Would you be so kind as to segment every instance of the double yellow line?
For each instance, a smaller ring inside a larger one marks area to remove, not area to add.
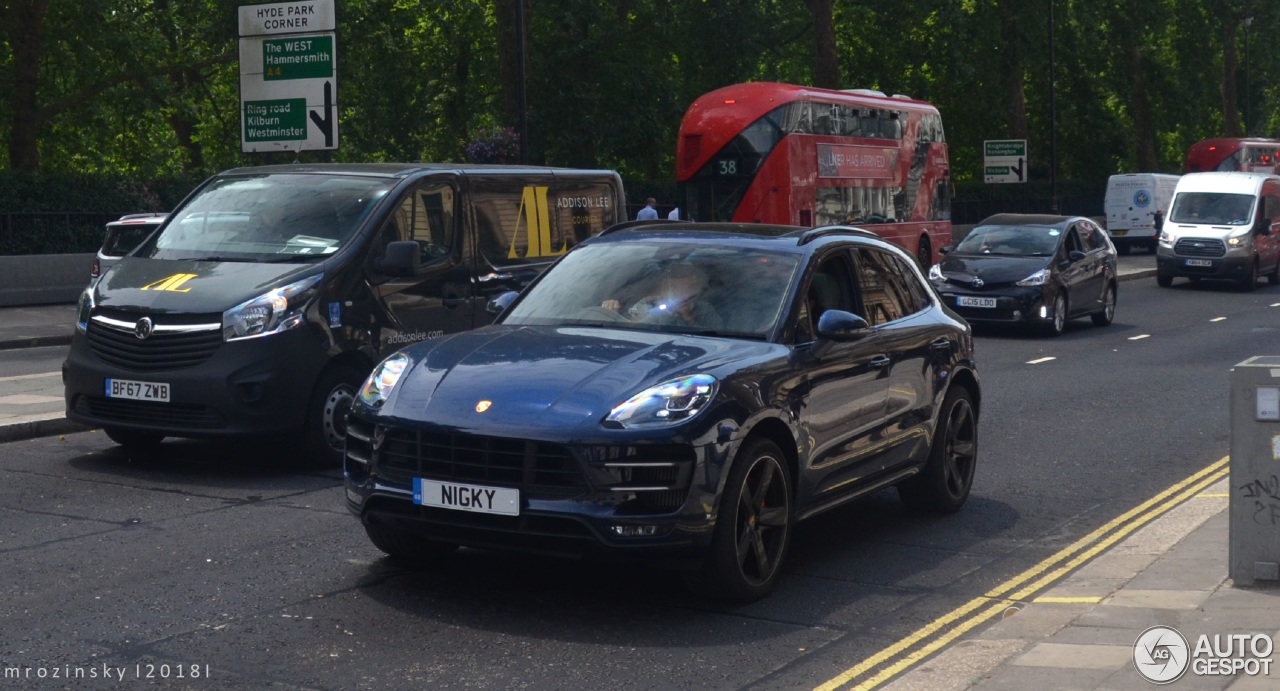
[[[1228,475],[1228,456],[1216,462],[1093,531],[1057,553],[979,597],[975,598],[819,686],[814,691],[827,691],[844,688],[866,691],[878,687],[971,630],[1001,614],[1014,604],[1027,602],[1034,594],[1043,590],[1154,519],[1169,511]]]

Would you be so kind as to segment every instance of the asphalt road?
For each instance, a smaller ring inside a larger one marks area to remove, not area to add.
[[[384,561],[343,507],[340,474],[282,465],[285,448],[167,441],[155,457],[129,457],[98,431],[0,444],[0,667],[100,675],[97,680],[47,680],[48,686],[100,687],[104,664],[132,680],[149,672],[166,688],[478,688],[793,689],[817,686],[1227,453],[1229,368],[1252,355],[1278,354],[1280,287],[1263,287],[1251,294],[1208,283],[1161,289],[1149,278],[1121,283],[1115,324],[1100,329],[1081,319],[1057,339],[989,328],[977,332],[983,390],[978,476],[971,501],[961,513],[944,518],[912,514],[888,491],[799,525],[786,575],[771,598],[747,607],[727,607],[692,599],[670,573],[644,567],[572,562],[467,550],[431,569],[408,572]]]

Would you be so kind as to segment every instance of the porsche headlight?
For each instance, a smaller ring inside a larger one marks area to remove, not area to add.
[[[944,276],[942,272],[940,264],[935,264],[930,267],[928,274],[928,277],[931,281],[940,282],[944,281]]]
[[[384,360],[376,367],[360,389],[359,396],[364,403],[376,408],[381,406],[391,394],[410,362],[409,357],[401,353],[395,353]]]
[[[89,320],[93,309],[95,305],[95,301],[93,293],[94,289],[91,285],[83,291],[79,299],[76,326],[77,330],[84,332],[87,330],[87,324]]]
[[[314,294],[314,289],[321,279],[323,274],[318,274],[271,291],[243,303],[224,312],[222,321],[224,341],[233,341],[279,333],[300,326],[304,321],[302,312],[306,303]]]
[[[1050,275],[1050,271],[1046,268],[1040,270],[1021,280],[1015,283],[1019,286],[1039,286],[1043,285],[1047,282]]]
[[[605,421],[606,426],[629,428],[638,428],[669,425],[689,420],[705,409],[717,390],[717,382],[714,377],[704,374],[696,374],[665,382],[640,392],[611,410]]]

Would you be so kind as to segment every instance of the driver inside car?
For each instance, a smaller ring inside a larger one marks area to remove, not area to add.
[[[688,262],[678,262],[669,266],[663,273],[657,291],[634,302],[624,311],[620,299],[606,299],[601,303],[601,307],[618,313],[633,321],[663,324],[694,326],[715,329],[722,329],[723,321],[715,309],[705,300],[705,291],[709,281],[705,273]]]

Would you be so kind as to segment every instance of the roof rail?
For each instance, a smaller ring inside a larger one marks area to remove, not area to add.
[[[633,220],[620,222],[606,228],[597,235],[600,236],[634,228],[634,227],[659,224],[677,223],[677,221],[670,219],[652,219],[648,220]]]
[[[797,245],[802,246],[820,238],[831,235],[857,235],[870,238],[883,239],[879,235],[871,231],[861,228],[850,226],[833,225],[813,228],[801,232],[799,241]]]

